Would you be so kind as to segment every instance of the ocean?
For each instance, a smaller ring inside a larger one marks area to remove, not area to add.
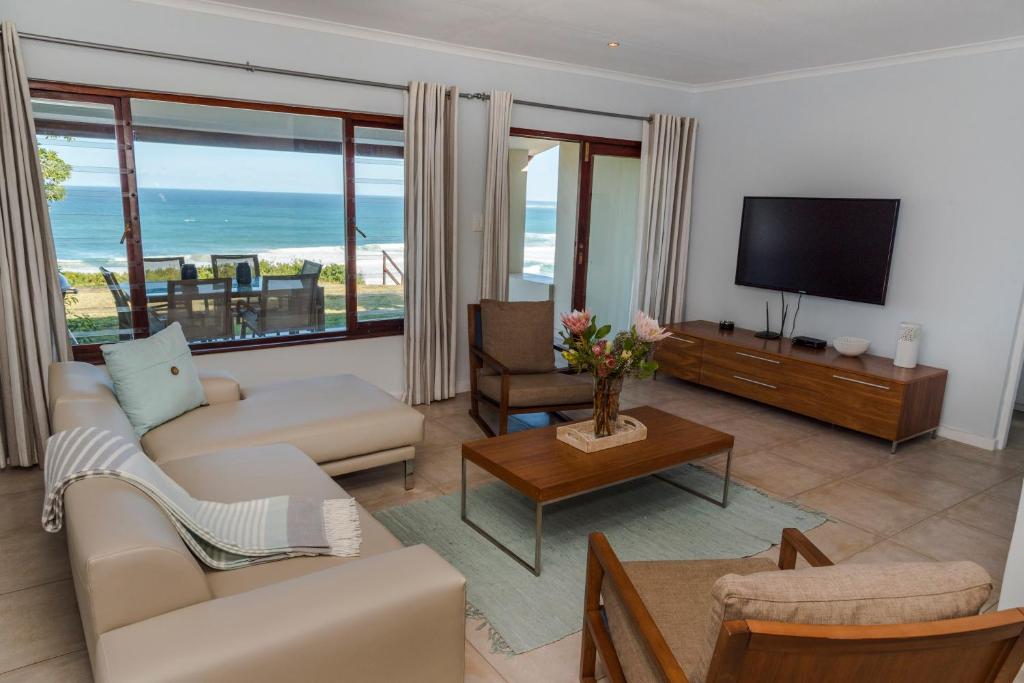
[[[324,263],[344,263],[344,200],[343,195],[144,188],[138,192],[144,251],[147,256],[185,256],[189,262],[208,263],[210,253],[258,253],[264,260],[283,262],[306,258]],[[49,205],[58,261],[65,271],[94,272],[101,266],[118,271],[126,270],[125,250],[119,243],[123,228],[120,190],[108,187],[66,186],[66,197]],[[365,235],[357,235],[357,261],[368,282],[380,281],[381,250],[385,251],[401,265],[403,260],[403,197],[363,195],[356,199],[356,224]],[[549,275],[553,272],[556,208],[554,202],[529,202],[526,213],[526,271]]]

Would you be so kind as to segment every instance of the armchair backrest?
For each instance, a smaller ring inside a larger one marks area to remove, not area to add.
[[[512,374],[535,374],[554,371],[553,336],[554,310],[552,301],[507,302],[492,300],[482,300],[480,304],[470,305],[470,345],[484,352],[506,366]]]

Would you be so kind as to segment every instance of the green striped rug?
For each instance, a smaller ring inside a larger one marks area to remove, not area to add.
[[[782,528],[791,526],[806,531],[827,521],[822,515],[733,483],[728,507],[723,509],[651,476],[545,507],[542,554],[543,574],[537,578],[460,521],[458,493],[379,511],[374,515],[406,545],[427,543],[466,576],[470,612],[484,616],[491,626],[494,647],[517,654],[554,642],[581,629],[587,534],[592,531],[603,531],[622,560],[636,560],[733,558],[754,555],[779,542]],[[469,517],[518,553],[533,561],[534,504],[503,484],[494,482],[470,490]],[[697,467],[684,466],[665,474],[690,487],[716,497],[721,495],[722,478]]]

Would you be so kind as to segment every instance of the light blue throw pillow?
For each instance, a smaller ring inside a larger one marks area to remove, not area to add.
[[[204,391],[187,342],[179,323],[175,322],[149,338],[100,346],[101,350],[119,402],[139,437],[157,426],[206,403]]]

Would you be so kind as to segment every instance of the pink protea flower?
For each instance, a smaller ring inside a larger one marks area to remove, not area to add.
[[[593,315],[591,311],[587,310],[581,311],[575,310],[570,313],[562,313],[560,319],[563,325],[572,336],[581,336],[591,322]]]
[[[671,335],[668,331],[661,327],[656,320],[648,316],[642,311],[638,311],[634,320],[634,325],[637,335],[641,341],[651,343],[658,342]]]

